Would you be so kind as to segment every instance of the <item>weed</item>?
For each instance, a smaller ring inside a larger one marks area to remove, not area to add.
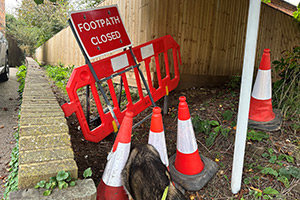
[[[43,192],[43,196],[49,196],[52,192],[53,189],[57,187],[60,189],[71,187],[75,186],[76,184],[75,180],[71,178],[71,174],[70,172],[66,172],[63,170],[62,170],[58,172],[56,176],[52,177],[51,176],[48,182],[47,182],[43,180],[37,183],[35,186],[36,189],[40,188],[44,188],[47,189]],[[91,168],[89,168],[84,171],[83,176],[84,178],[91,177],[92,175],[92,173]]]
[[[227,138],[228,136],[228,134],[231,129],[226,127],[226,128],[219,124],[219,122],[214,120],[203,120],[198,116],[196,116],[192,118],[192,122],[194,129],[197,133],[204,133],[209,136],[205,138],[205,142],[207,146],[212,146],[215,140],[219,133],[225,137]]]
[[[64,91],[66,91],[65,87],[66,87],[68,80],[74,68],[74,66],[66,67],[62,64],[58,64],[60,65],[54,66],[48,65],[44,66],[46,70],[49,77],[54,81],[56,85]]]
[[[289,178],[293,177],[297,179],[300,179],[300,169],[292,166],[288,166],[290,167],[287,167],[279,169],[279,174],[280,176],[284,176],[288,179],[291,179]]]
[[[278,161],[281,161],[285,159],[286,161],[290,163],[294,163],[294,158],[292,156],[284,154],[281,154],[277,156],[273,154],[274,152],[275,151],[271,148],[269,148],[267,153],[263,153],[261,157],[268,158],[270,163],[275,163],[279,165],[280,166],[284,165],[280,162]]]
[[[262,196],[262,192],[255,190],[250,190],[249,195],[254,197],[254,198],[258,199]]]
[[[233,112],[229,110],[226,110],[222,115],[224,120],[228,121],[231,120],[232,116],[233,116]]]
[[[266,199],[272,199],[272,196],[278,195],[280,193],[278,191],[270,187],[268,187],[263,190],[264,195],[263,198]]]
[[[269,139],[269,135],[266,133],[261,131],[257,131],[251,130],[249,131],[248,131],[247,135],[247,139],[249,140],[258,141],[262,141],[264,139]]]
[[[276,177],[278,177],[278,172],[272,168],[268,167],[264,168],[262,171],[261,169],[261,173],[267,175],[268,174],[272,175]]]
[[[230,79],[229,86],[233,89],[238,89],[240,86],[241,81],[241,77],[239,76],[231,76]]]

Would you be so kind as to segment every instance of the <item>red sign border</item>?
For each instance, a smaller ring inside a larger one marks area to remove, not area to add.
[[[98,7],[99,8],[84,9],[80,10],[72,11],[68,13],[69,17],[70,20],[74,30],[80,43],[80,44],[85,52],[85,53],[89,59],[94,59],[119,50],[132,46],[132,43],[127,31],[126,27],[125,26],[121,15],[117,4],[113,4],[113,5]],[[116,7],[120,16],[120,18],[125,30],[130,42],[130,44],[125,46],[123,46],[117,49],[112,50],[108,52],[103,53],[92,57],[90,57],[78,33],[72,18],[71,16],[73,13],[77,13],[89,11],[101,9],[109,8],[112,7]]]

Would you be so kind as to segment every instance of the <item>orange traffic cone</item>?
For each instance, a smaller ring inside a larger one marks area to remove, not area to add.
[[[186,102],[186,97],[183,96],[179,98],[180,101],[178,109],[178,120],[177,143],[177,147],[176,154],[170,158],[170,172],[172,176],[174,182],[184,189],[191,191],[196,191],[201,189],[212,177],[218,169],[218,167],[216,163],[203,156],[200,157],[196,140],[191,120],[188,106]]]
[[[97,200],[128,200],[128,196],[125,191],[122,184],[121,179],[121,173],[127,161],[130,152],[131,138],[132,129],[133,113],[131,112],[126,112],[125,116],[122,123],[118,134],[115,141],[111,152],[108,156],[108,161],[103,174],[102,179],[97,188]]]
[[[161,110],[159,107],[155,107],[154,109],[153,107],[153,113],[152,115],[150,129],[148,143],[149,144],[153,145],[159,153],[162,161],[166,166],[168,169],[169,165],[169,162],[167,152],[165,137],[163,125],[162,115],[161,114]]]
[[[270,53],[270,49],[264,49],[264,51],[258,71],[257,75],[253,89],[251,98],[250,102],[249,117],[249,126],[260,129],[269,130],[275,127],[279,128],[281,119],[275,119],[276,115],[273,111],[272,104],[272,85],[271,74]],[[279,115],[280,117],[280,112]]]
[[[196,140],[191,120],[188,106],[186,102],[186,97],[183,96],[179,98],[180,101],[178,111],[178,121],[177,142],[177,146],[175,164],[175,168],[180,172],[187,175],[194,175],[199,173],[204,169],[204,165],[200,157]]]

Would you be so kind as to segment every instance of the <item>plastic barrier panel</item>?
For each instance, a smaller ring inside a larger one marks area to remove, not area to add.
[[[181,65],[180,47],[170,35],[165,36],[132,48],[139,65],[136,65],[129,49],[117,54],[92,63],[94,69],[100,81],[105,80],[107,81],[108,87],[113,105],[113,110],[120,124],[121,124],[126,112],[131,111],[135,116],[140,113],[151,105],[149,95],[144,96],[142,84],[137,67],[140,67],[140,63],[144,63],[149,89],[154,101],[158,100],[176,88],[179,82],[179,66],[178,59]],[[95,81],[92,74],[89,69],[88,64],[74,69],[68,81],[66,89],[70,99],[70,103],[65,103],[62,107],[66,117],[75,112],[76,116],[78,120],[83,134],[86,140],[97,143],[114,131],[114,120],[110,112],[105,112],[99,96]],[[77,94],[77,90],[88,85],[89,85],[98,111],[101,122],[99,126],[90,131],[90,129],[81,104]],[[123,82],[126,95],[127,104],[125,109],[121,110],[119,104],[112,78],[117,75],[121,76]],[[137,101],[133,102],[130,93],[128,81],[125,72],[128,70],[134,70],[134,74],[139,97]],[[150,68],[150,61],[154,58],[155,63],[158,85],[156,89],[152,83],[153,77],[151,77]],[[174,77],[171,77],[170,70],[170,64],[168,58],[168,50],[172,51],[173,61]],[[159,55],[163,55],[164,61],[164,67],[159,63]],[[162,79],[161,70],[164,70],[166,75]]]

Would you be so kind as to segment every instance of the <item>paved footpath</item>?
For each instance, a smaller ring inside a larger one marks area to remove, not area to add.
[[[5,82],[0,82],[0,199],[2,199],[5,190],[4,185],[8,175],[9,175],[8,169],[9,167],[8,163],[10,162],[11,158],[11,152],[15,145],[15,140],[13,136],[17,128],[18,124],[19,97],[18,90],[19,84],[16,76],[17,68],[10,68],[10,79]]]

